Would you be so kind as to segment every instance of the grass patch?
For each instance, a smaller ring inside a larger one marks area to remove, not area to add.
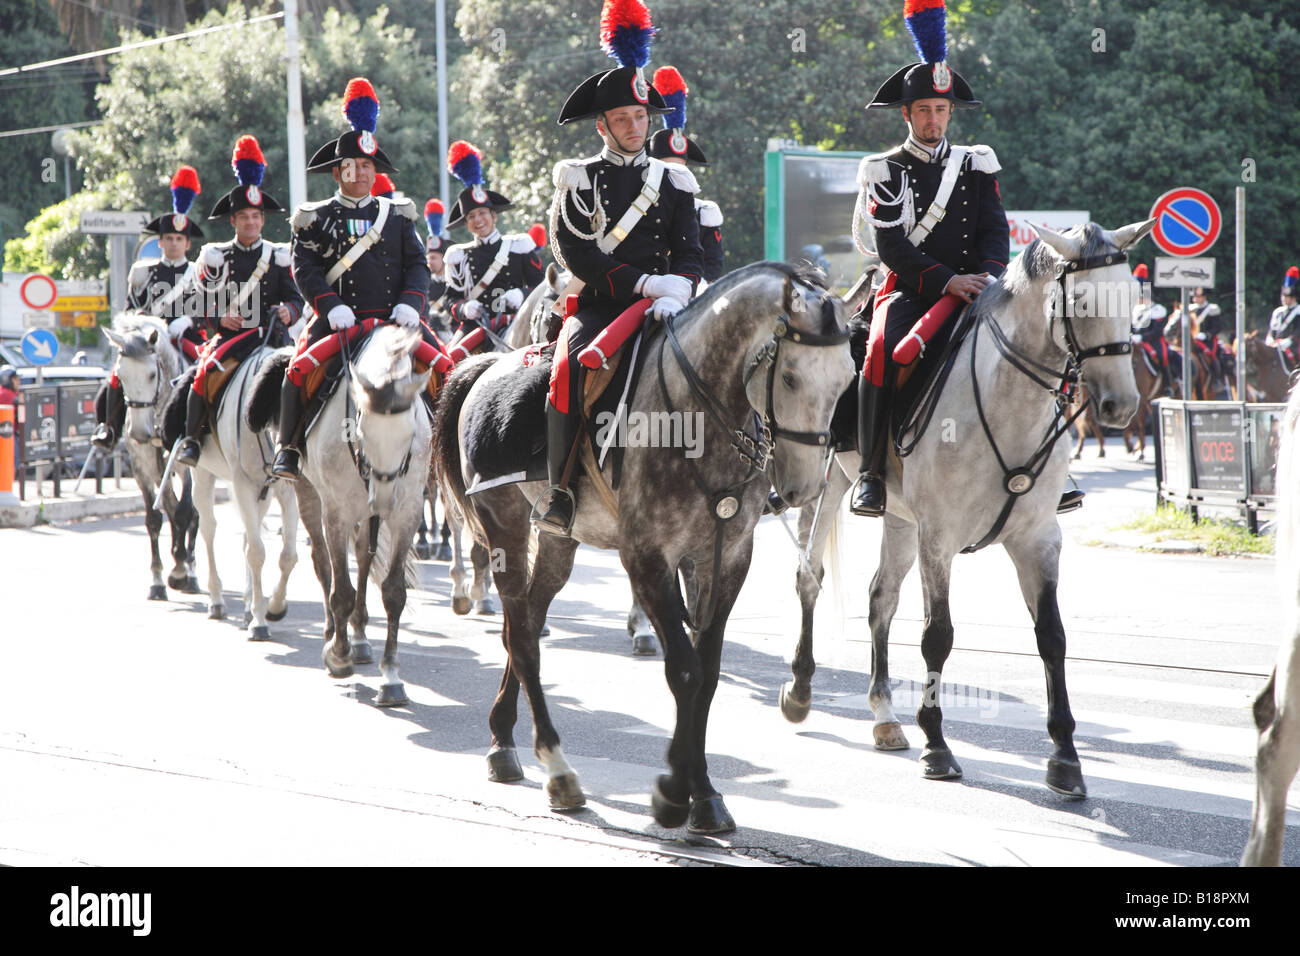
[[[1274,535],[1252,535],[1243,524],[1221,518],[1203,517],[1195,523],[1188,511],[1168,505],[1159,508],[1155,513],[1144,515],[1117,528],[1152,535],[1154,541],[1173,540],[1193,542],[1201,546],[1204,553],[1215,556],[1230,556],[1243,554],[1270,555],[1274,553]]]

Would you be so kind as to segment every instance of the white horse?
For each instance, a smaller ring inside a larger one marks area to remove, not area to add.
[[[376,704],[381,707],[406,705],[407,699],[400,678],[396,654],[398,628],[406,600],[406,561],[420,518],[429,469],[432,427],[421,396],[431,373],[414,374],[410,355],[420,339],[418,332],[383,323],[370,335],[348,366],[348,380],[332,394],[307,438],[299,494],[319,499],[320,527],[328,553],[328,569],[322,568],[313,539],[313,558],[324,587],[328,582],[327,627],[322,659],[331,677],[350,677],[354,664],[372,660],[365,634],[367,581],[373,569],[380,570],[381,592],[387,619],[387,638],[380,666],[384,681]],[[356,589],[349,580],[348,543],[354,546],[358,566]],[[349,642],[347,625],[350,618],[354,634]]]
[[[274,438],[267,430],[251,430],[243,413],[251,398],[252,386],[261,367],[274,350],[263,345],[247,356],[227,381],[216,408],[210,411],[211,428],[202,439],[200,459],[194,469],[194,494],[208,561],[209,618],[220,621],[226,614],[215,553],[215,482],[218,478],[228,483],[243,525],[246,572],[244,594],[244,622],[251,642],[270,639],[268,621],[280,621],[287,613],[287,579],[297,562],[298,506],[292,490],[279,483],[270,483],[270,467],[274,457]],[[280,577],[269,600],[261,582],[266,553],[261,531],[272,493],[280,505],[282,542],[278,563]],[[183,404],[189,393],[191,377],[186,377],[174,401]],[[178,415],[169,416],[169,424],[178,420]]]
[[[935,424],[910,435],[910,457],[889,456],[886,468],[887,500],[879,565],[869,590],[869,622],[873,643],[869,704],[875,717],[876,747],[895,751],[909,746],[892,707],[888,668],[888,634],[903,579],[919,556],[925,611],[922,651],[928,676],[917,721],[928,741],[920,759],[926,779],[955,779],[963,774],[942,734],[941,673],[954,641],[948,602],[952,557],[997,542],[1011,555],[1034,626],[1047,681],[1048,729],[1056,748],[1048,762],[1047,783],[1052,790],[1075,797],[1087,795],[1072,734],[1075,728],[1065,684],[1065,635],[1056,596],[1062,538],[1055,511],[1067,478],[1069,459],[1058,412],[1062,370],[1074,368],[1093,397],[1101,423],[1122,428],[1134,414],[1138,399],[1130,358],[1128,301],[1136,290],[1123,253],[1151,229],[1153,220],[1108,232],[1092,222],[1060,233],[1039,227],[1039,237],[970,308],[971,332],[957,346],[946,384],[923,409],[922,419]],[[802,721],[811,705],[813,611],[822,574],[822,557],[833,522],[813,518],[835,513],[858,470],[860,457],[854,452],[839,455],[839,468],[831,468],[824,506],[805,509],[799,520],[802,542],[814,539],[797,577],[804,624],[792,668],[795,680],[781,690],[781,708],[788,720]]]
[[[170,391],[170,383],[182,370],[181,356],[171,344],[164,321],[142,313],[128,312],[114,316],[112,328],[104,330],[107,337],[119,350],[118,373],[127,407],[124,438],[134,477],[142,493],[146,511],[146,525],[150,539],[152,583],[149,593],[149,600],[167,600],[166,585],[191,593],[198,590],[193,561],[191,528],[196,520],[189,475],[180,475],[182,491],[178,499],[170,480],[163,489],[161,513],[153,507],[164,469],[162,434],[163,413]],[[158,541],[165,513],[170,522],[174,567],[164,584]]]
[[[1256,765],[1257,788],[1250,834],[1241,862],[1243,866],[1280,866],[1285,833],[1288,790],[1300,764],[1300,389],[1293,389],[1283,423],[1276,484],[1279,495],[1276,548],[1279,589],[1285,612],[1285,624],[1276,669],[1254,704],[1254,715],[1259,734]]]

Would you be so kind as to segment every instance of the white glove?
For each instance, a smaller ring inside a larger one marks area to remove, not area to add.
[[[396,323],[405,328],[414,328],[418,326],[420,321],[419,314],[410,306],[404,303],[400,303],[392,309],[391,317]]]
[[[191,317],[183,316],[172,320],[168,326],[168,333],[171,339],[178,339],[193,326]]]
[[[678,303],[684,303],[691,298],[692,287],[690,281],[680,276],[670,275],[646,275],[641,282],[641,294],[652,299],[667,297],[677,300]],[[683,307],[679,304],[678,309]]]
[[[210,271],[215,272],[220,270],[225,265],[225,258],[224,253],[218,246],[212,245],[206,245],[203,250],[200,258],[203,265]]]
[[[464,319],[473,321],[478,319],[483,315],[484,309],[481,303],[475,299],[464,303],[460,310],[461,314]]]
[[[674,316],[678,313],[685,307],[683,303],[672,297],[668,296],[663,296],[656,299],[650,309],[651,313],[655,319],[660,320]]]
[[[356,317],[351,308],[343,303],[332,308],[327,315],[327,319],[332,329],[337,331],[350,328],[356,323]]]
[[[504,311],[517,311],[523,302],[524,296],[523,292],[519,289],[511,289],[504,293],[503,298]]]

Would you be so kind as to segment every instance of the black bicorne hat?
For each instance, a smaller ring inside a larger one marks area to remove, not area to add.
[[[647,146],[647,154],[657,159],[676,158],[685,159],[689,164],[708,165],[708,161],[704,153],[694,140],[688,139],[680,129],[661,129],[651,137]]]
[[[253,208],[265,212],[282,211],[283,207],[272,197],[262,191],[261,186],[266,166],[266,162],[256,138],[250,135],[244,135],[239,138],[232,155],[231,165],[240,184],[218,200],[207,217],[211,220],[233,215],[244,209]]]
[[[974,107],[980,105],[966,81],[954,70],[947,66],[946,9],[943,0],[905,0],[904,11],[905,24],[914,41],[915,48],[922,62],[909,65],[897,71],[880,87],[867,108],[897,108],[922,98],[942,98],[950,100],[954,107]]]
[[[465,185],[448,214],[447,229],[460,225],[471,211],[478,208],[487,208],[497,212],[513,207],[512,202],[499,193],[486,189],[484,185],[480,151],[466,141],[460,140],[450,145],[447,160],[448,170]]]
[[[182,165],[171,179],[170,187],[173,199],[173,212],[159,216],[148,223],[143,229],[143,233],[161,236],[165,234],[181,234],[193,238],[203,239],[204,235],[201,229],[188,215],[194,200],[201,190],[197,172],[192,166]]]
[[[644,77],[643,70],[649,59],[651,39],[655,32],[648,9],[640,0],[605,0],[601,13],[600,36],[602,49],[620,64],[618,68],[594,74],[582,82],[568,97],[557,120],[560,125],[595,117],[609,110],[630,106],[645,106],[650,114],[664,114],[670,110],[662,96]]]
[[[347,159],[367,159],[372,161],[376,171],[392,175],[398,172],[378,144],[375,135],[379,105],[376,95],[369,81],[363,78],[354,78],[348,82],[343,103],[343,113],[354,128],[335,140],[322,145],[312,157],[307,168],[309,172],[327,172]]]
[[[647,145],[648,155],[660,159],[675,158],[699,165],[707,165],[708,161],[701,148],[683,133],[686,122],[686,102],[689,90],[679,71],[670,65],[655,70],[652,81],[653,88],[661,94],[669,110],[661,116],[665,128],[655,133]]]

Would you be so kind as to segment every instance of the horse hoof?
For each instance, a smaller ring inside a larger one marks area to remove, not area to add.
[[[148,594],[148,600],[155,601],[167,601],[166,585],[157,584],[150,587]]]
[[[248,641],[253,642],[267,641],[270,640],[270,635],[269,628],[265,625],[250,628]]]
[[[271,622],[277,622],[284,619],[287,616],[287,604],[285,608],[277,612],[268,610],[266,614],[266,619]]]
[[[330,652],[327,645],[326,649],[322,654],[322,662],[331,678],[339,679],[351,677],[355,671],[350,659],[340,659]]]
[[[543,624],[543,625],[539,632],[539,637],[545,637],[549,636],[551,632],[549,626],[550,625]]]
[[[247,628],[251,624],[253,617],[251,611],[245,610],[243,618],[243,627]]]
[[[566,812],[580,809],[585,806],[586,800],[578,781],[576,774],[569,773],[549,778],[546,785],[546,789],[551,809],[557,812]]]
[[[401,683],[381,685],[378,697],[376,701],[376,706],[385,708],[405,706],[409,704],[409,700]]]
[[[225,620],[225,612],[224,605],[214,605],[209,608],[208,618],[211,620]]]
[[[1080,764],[1077,760],[1067,761],[1053,757],[1049,758],[1046,776],[1046,782],[1049,788],[1055,792],[1074,799],[1082,799],[1086,797],[1087,793],[1081,770]]]
[[[432,546],[427,542],[418,542],[415,547],[416,556],[421,560],[429,560],[433,552]]]
[[[949,749],[932,749],[928,748],[922,753],[920,760],[922,764],[924,778],[937,780],[958,779],[962,778],[962,771]]]
[[[454,613],[461,616],[469,614],[472,608],[472,601],[467,597],[452,597],[452,608]]]
[[[174,573],[168,576],[167,581],[167,586],[174,590],[183,591],[188,581],[187,575],[183,572],[178,574]]]
[[[371,647],[368,642],[364,643],[360,643],[354,642],[351,646],[350,655],[349,655],[351,662],[355,665],[364,665],[373,663],[373,656]]]
[[[523,780],[524,776],[515,748],[503,748],[493,750],[488,754],[489,774],[489,781],[503,783],[511,783]]]
[[[184,587],[180,589],[185,593],[196,594],[202,592],[198,581],[196,577],[191,576],[186,579]]]
[[[657,654],[658,650],[655,636],[651,633],[646,633],[633,636],[632,649],[633,654],[639,656],[653,656]]]
[[[730,832],[736,829],[734,820],[725,806],[723,799],[719,794],[703,800],[691,800],[690,807],[688,829],[691,833],[706,834],[713,834]]]
[[[806,719],[811,707],[811,697],[805,701],[798,701],[792,695],[793,683],[785,682],[781,688],[779,702],[782,714],[789,722],[800,723]]]
[[[651,798],[652,814],[654,819],[660,826],[670,829],[679,828],[688,821],[691,808],[689,802],[678,803],[670,799],[664,792],[664,784],[672,779],[665,775],[660,775],[656,780],[652,788]]]
[[[873,728],[873,733],[876,749],[883,751],[898,751],[910,749],[910,745],[898,721],[877,723]]]
[[[492,615],[496,613],[496,609],[490,599],[484,598],[474,604],[474,612],[477,614]]]
[[[452,561],[452,552],[448,543],[443,542],[438,548],[435,554],[435,559],[439,561]]]

